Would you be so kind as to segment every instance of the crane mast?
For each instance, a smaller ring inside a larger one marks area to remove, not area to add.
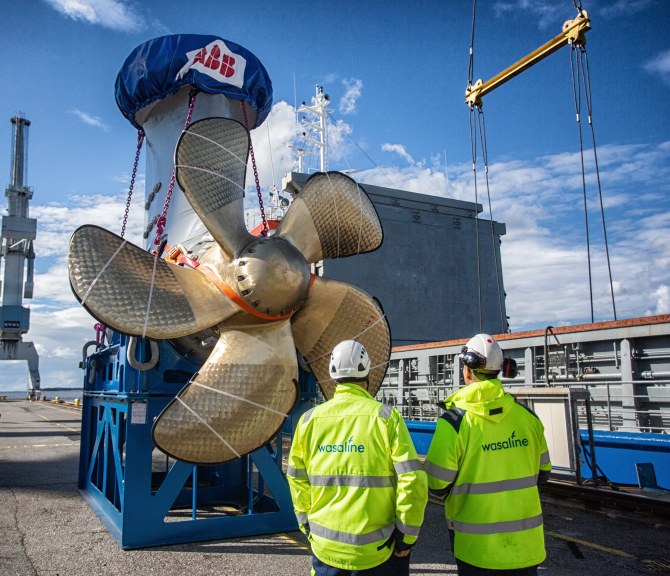
[[[33,243],[36,237],[36,219],[29,217],[29,202],[33,194],[32,189],[26,185],[27,177],[27,146],[30,121],[18,114],[9,120],[12,124],[12,149],[10,183],[5,192],[7,199],[7,214],[2,216],[1,235],[0,268],[4,268],[2,287],[2,304],[0,308],[0,360],[24,360],[28,362],[29,374],[28,393],[30,398],[37,398],[40,389],[39,359],[33,343],[23,340],[23,335],[29,331],[30,310],[23,305],[23,299],[33,298],[34,252]]]

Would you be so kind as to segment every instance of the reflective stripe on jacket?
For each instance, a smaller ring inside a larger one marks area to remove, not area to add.
[[[377,402],[361,387],[352,383],[339,383],[333,399],[304,413],[297,427],[289,455],[287,474],[297,518],[302,526],[309,522],[311,546],[315,556],[329,565],[348,570],[362,570],[381,565],[391,554],[393,547],[385,545],[397,527],[406,543],[413,544],[417,539],[427,501],[427,481],[405,423],[396,409]]]
[[[445,402],[446,412],[439,418],[425,464],[430,489],[446,491],[445,510],[448,527],[455,532],[454,553],[458,559],[478,567],[490,569],[512,569],[539,565],[546,558],[541,507],[537,484],[538,471],[549,471],[551,467],[542,423],[532,411],[516,402],[513,396],[504,392],[500,381],[493,379],[470,384],[450,396]]]

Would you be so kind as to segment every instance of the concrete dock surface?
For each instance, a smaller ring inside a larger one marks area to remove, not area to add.
[[[293,576],[309,574],[311,560],[307,542],[299,532],[193,543],[138,550],[122,550],[81,495],[77,488],[81,409],[71,405],[46,402],[0,401],[0,576],[143,576],[256,575]],[[670,574],[670,526],[660,518],[603,510],[594,511],[574,502],[543,498],[547,559],[538,572],[548,576],[588,575],[615,576]],[[411,575],[456,575],[456,569],[448,541],[442,506],[430,502],[419,542],[412,553]]]

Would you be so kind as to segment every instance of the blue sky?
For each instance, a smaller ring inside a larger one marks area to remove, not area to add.
[[[245,6],[212,1],[27,0],[4,3],[0,29],[0,158],[0,174],[9,184],[11,117],[20,110],[30,121],[28,184],[35,189],[30,214],[38,219],[35,299],[23,301],[31,310],[31,328],[25,339],[34,341],[39,353],[43,386],[80,386],[82,374],[77,368],[83,344],[94,337],[92,320],[75,301],[68,284],[65,261],[69,235],[80,224],[97,224],[119,232],[137,136],[115,105],[114,80],[124,60],[137,45],[156,36],[179,33],[214,34],[248,48],[263,62],[273,82],[274,108],[265,126],[254,132],[255,149],[264,192],[293,166],[290,144],[301,129],[295,125],[292,105],[310,99],[318,82],[331,95],[333,127],[331,131],[330,169],[356,168],[360,181],[474,201],[467,107],[464,103],[472,19],[471,0],[401,2],[393,0],[328,3],[258,0]],[[670,312],[670,179],[670,5],[664,0],[581,0],[593,23],[587,38],[595,130],[618,318]],[[508,225],[502,248],[507,307],[513,330],[590,321],[578,136],[570,77],[569,50],[565,48],[484,98],[493,218]],[[488,79],[560,32],[563,22],[577,15],[572,0],[490,0],[477,3],[474,52],[474,79]],[[612,314],[591,154],[587,157],[595,320],[609,320]],[[22,363],[3,363],[0,368],[0,389],[25,389],[28,372]],[[131,211],[130,236],[142,230],[143,209],[137,203]],[[139,190],[143,189],[144,156],[140,163]],[[314,169],[316,156],[306,163]]]

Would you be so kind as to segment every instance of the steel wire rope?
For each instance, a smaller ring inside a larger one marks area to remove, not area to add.
[[[372,165],[383,177],[387,179],[390,184],[394,188],[398,188],[398,186],[382,169],[380,165],[376,163],[368,153],[356,142],[352,136],[342,125],[342,123],[335,120],[330,112],[326,111],[328,115],[336,126],[341,129],[342,133],[349,138],[354,145],[368,160]],[[351,168],[347,158],[345,161],[350,168]]]
[[[471,29],[471,39],[469,51],[468,83],[468,86],[472,86],[474,71],[474,50],[475,28],[476,6],[476,0],[473,0],[472,20]]]
[[[583,79],[583,83],[588,115],[588,121],[591,131],[595,170],[603,231],[604,242],[608,272],[614,320],[617,321],[614,290],[611,267],[606,225],[598,160],[594,126],[592,112],[592,96],[589,65],[588,62],[588,53],[582,44],[579,51],[580,59],[580,66]],[[579,9],[581,13],[581,2]]]
[[[377,325],[378,323],[387,318],[386,313],[381,310],[379,317],[355,335],[349,339],[358,341],[360,337]],[[320,360],[331,355],[332,352],[327,352],[311,359],[310,358],[310,363]],[[377,366],[381,366],[390,362],[390,360],[377,365]],[[369,368],[372,369],[373,367]]]
[[[496,275],[496,281],[500,319],[501,323],[501,333],[507,332],[503,313],[503,308],[502,293],[497,253],[495,242],[495,229],[492,210],[491,198],[489,180],[489,170],[487,146],[485,123],[483,108],[479,107],[478,110],[479,113],[477,117],[479,121],[480,140],[482,153],[482,158],[484,166],[486,186],[491,234],[491,239],[492,257],[494,262]]]
[[[483,316],[482,303],[481,280],[481,269],[479,239],[479,221],[477,212],[478,198],[477,173],[477,125],[476,118],[474,114],[475,105],[469,106],[469,130],[473,176],[473,181],[475,200],[475,239],[477,270],[476,282],[477,286],[479,317],[480,332],[483,331]],[[474,75],[474,47],[475,33],[476,11],[476,0],[473,0],[471,31],[471,38],[469,50],[469,62],[467,83],[468,87],[472,86]],[[481,103],[479,107],[481,110]]]
[[[359,209],[359,215],[361,215],[359,222],[358,242],[356,254],[360,254],[360,248],[363,236],[363,219],[362,214],[363,210],[362,205],[362,192],[360,184],[354,179],[358,191]],[[344,156],[344,160],[350,173],[356,170],[352,167],[347,156]],[[337,127],[341,128],[341,127],[333,118],[334,125]],[[339,225],[338,227],[338,255],[339,253]],[[375,165],[373,160],[368,157],[375,167],[375,168],[379,169],[379,167]],[[351,139],[353,143],[357,145],[357,143],[347,134]],[[342,132],[346,133],[346,131],[342,128]],[[332,118],[330,114],[327,112],[328,116]],[[330,176],[329,181],[330,183]]]
[[[474,215],[475,225],[476,268],[476,280],[478,299],[480,333],[483,331],[483,318],[482,303],[481,280],[481,268],[479,238],[479,220],[477,212],[478,202],[477,167],[477,125],[476,118],[474,114],[474,106],[471,106],[469,117],[471,153],[472,161],[473,181],[475,201]]]
[[[273,189],[276,190],[276,186],[275,173],[274,163],[272,151],[272,145],[270,135],[269,120],[266,120],[267,135],[268,141],[268,147],[271,165],[272,185]]]
[[[326,171],[326,177],[329,183],[328,190],[330,193],[330,199],[332,202],[334,212],[337,231],[337,235],[336,258],[339,257],[340,253],[341,236],[340,233],[340,215],[338,209],[337,200],[334,192],[332,183],[330,175]]]
[[[579,68],[575,52],[576,47],[573,42],[570,46],[570,60],[572,81],[573,95],[579,138],[582,184],[584,211],[587,257],[589,288],[591,323],[594,322],[593,291],[590,246],[590,242],[586,185],[583,139],[580,114],[581,108],[581,77],[579,73]]]
[[[272,143],[270,133],[269,118],[264,122],[266,123],[268,144],[268,149],[270,158],[272,179],[272,185],[270,189],[273,195],[276,195],[275,204],[274,209],[282,203],[279,199],[279,192],[276,186],[275,170],[274,161],[272,150]],[[271,218],[276,218],[275,211],[271,208],[270,215]]]

